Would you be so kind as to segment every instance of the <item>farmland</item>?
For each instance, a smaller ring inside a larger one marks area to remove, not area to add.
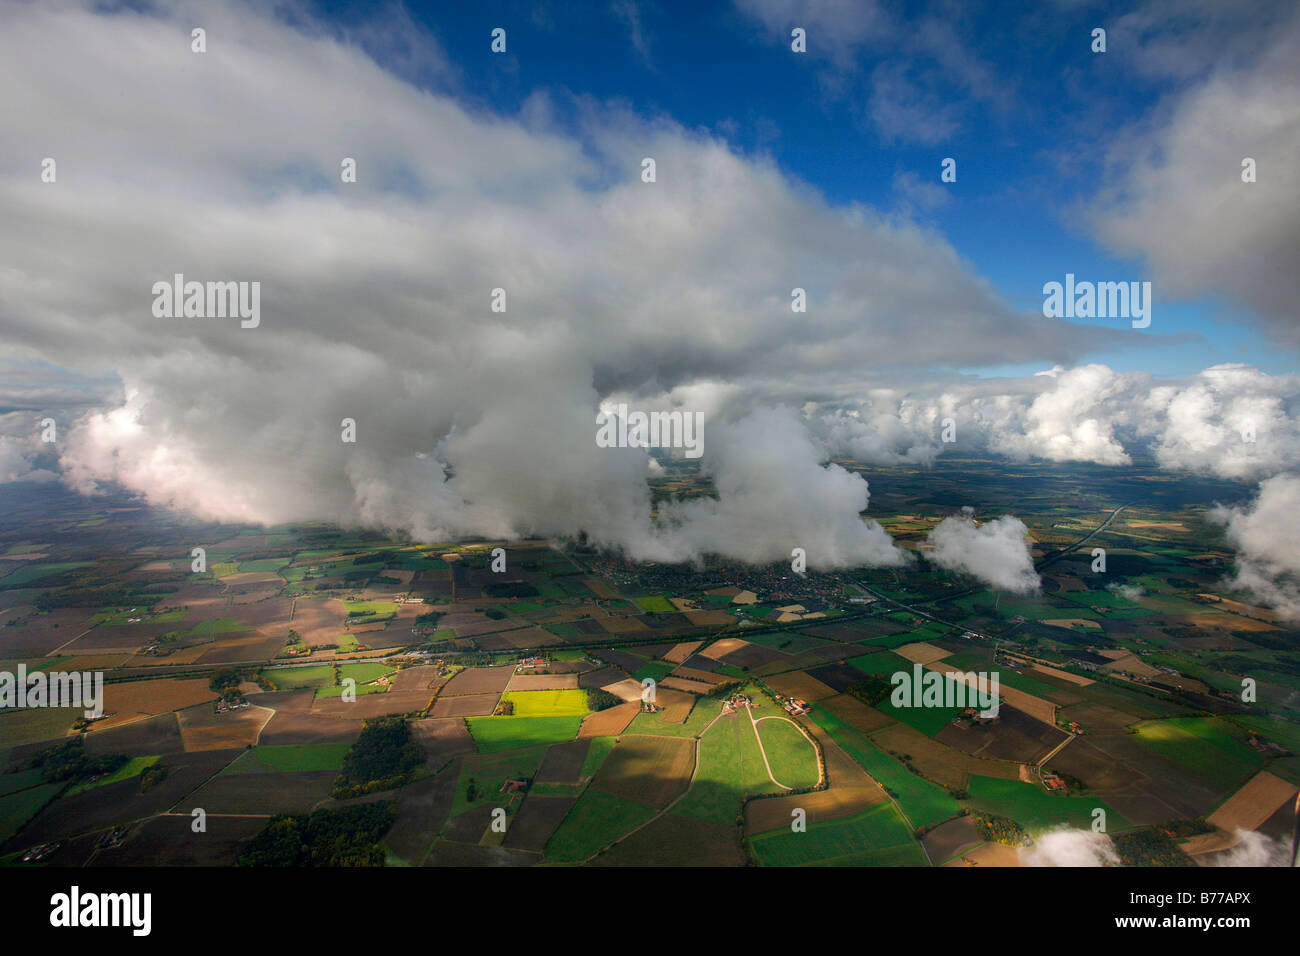
[[[780,568],[639,566],[615,555],[542,541],[506,542],[508,580],[493,577],[487,543],[425,545],[331,529],[210,530],[210,572],[195,575],[164,518],[146,527],[96,511],[71,525],[110,555],[137,548],[129,562],[88,561],[28,508],[0,544],[0,653],[6,668],[105,670],[105,717],[83,726],[76,708],[1,713],[0,818],[10,835],[0,855],[47,836],[74,841],[107,820],[142,820],[142,841],[166,830],[165,808],[190,797],[233,817],[309,812],[329,796],[367,719],[403,720],[415,749],[392,775],[352,786],[390,786],[398,809],[386,850],[402,864],[787,865],[917,865],[1017,859],[1018,849],[982,842],[968,813],[1010,821],[1030,839],[1056,826],[1088,829],[1098,808],[1116,837],[1173,825],[1230,839],[1213,821],[1277,829],[1275,807],[1300,780],[1297,633],[1223,591],[1229,554],[1210,545],[1202,500],[1230,489],[1190,480],[1156,490],[1132,523],[1116,521],[1093,540],[1109,550],[1111,578],[1096,581],[1082,555],[1062,552],[1045,569],[1039,594],[1003,595],[923,563],[896,570],[851,569],[794,580]],[[1131,484],[1090,484],[1029,467],[1022,482],[1044,494],[1014,498],[997,467],[969,464],[907,477],[933,498],[961,484],[982,489],[991,509],[1011,504],[1043,542],[1068,545],[1133,496]],[[901,707],[890,701],[891,678],[914,667],[1000,673],[1004,701],[997,718],[980,719],[955,705]],[[34,752],[82,736],[89,752],[122,756],[111,774],[50,784],[27,763]],[[894,489],[885,470],[847,463],[876,483],[871,505],[907,543],[935,524],[926,505]],[[215,862],[231,864],[258,829],[245,826]],[[1259,705],[1239,702],[1243,676],[1257,680]],[[141,793],[142,771],[166,767],[155,789]],[[76,605],[111,588],[130,600]],[[657,684],[652,707],[641,702],[644,680]],[[494,808],[506,810],[506,831],[491,828]],[[807,830],[790,830],[795,810],[806,812]],[[147,861],[142,843],[119,858]],[[801,700],[808,713],[787,711],[785,699]],[[176,860],[213,856],[177,850]]]
[[[465,718],[477,746],[482,752],[489,752],[517,749],[536,745],[574,739],[581,725],[582,717],[574,715],[556,716],[510,717],[481,716]]]
[[[756,837],[752,842],[755,855],[764,866],[827,865],[884,866],[926,866],[927,859],[896,807],[886,802],[847,820],[813,825],[804,833],[777,831]]]

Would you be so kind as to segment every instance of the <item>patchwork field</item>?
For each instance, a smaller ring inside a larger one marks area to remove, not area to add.
[[[48,839],[62,842],[56,864],[230,865],[272,814],[341,806],[330,794],[366,719],[401,715],[417,748],[406,783],[356,801],[394,800],[398,819],[380,841],[390,866],[590,864],[638,866],[1018,864],[1016,851],[981,844],[968,810],[1009,818],[1033,833],[1061,824],[1088,827],[1100,807],[1113,834],[1203,820],[1231,835],[1248,828],[1282,840],[1300,776],[1300,665],[1294,628],[1242,594],[1227,591],[1234,555],[1204,516],[1215,502],[1236,502],[1237,484],[1124,468],[1122,481],[1036,462],[937,461],[924,469],[841,464],[872,482],[871,512],[919,557],[907,567],[790,574],[787,561],[763,568],[706,558],[697,565],[640,564],[598,548],[540,541],[419,544],[315,523],[279,528],[184,527],[135,500],[59,498],[58,521],[29,501],[5,511],[0,539],[0,668],[104,670],[107,717],[78,732],[78,708],[0,712],[0,856]],[[923,539],[957,500],[972,500],[982,514],[1017,513],[1029,528],[1045,585],[1034,595],[1005,594],[928,560]],[[996,721],[955,721],[960,707],[901,707],[878,695],[884,681],[917,665],[939,672],[999,672],[1003,702]],[[53,746],[82,738],[87,754],[122,758],[112,771],[50,785],[24,762]],[[716,494],[710,480],[675,465],[650,480],[657,501]],[[230,828],[206,845],[186,837],[179,809],[201,804]],[[724,715],[718,686],[734,682],[754,699]],[[121,847],[97,852],[96,835],[118,825],[128,830]],[[813,712],[790,720],[770,694],[807,701]],[[208,549],[209,573],[189,573],[192,538]],[[506,547],[512,571],[504,578],[487,567],[493,547]],[[1068,551],[1121,504],[1136,500],[1116,523]],[[1261,708],[1238,701],[1244,676],[1257,679]],[[1063,774],[1070,794],[1047,793],[1039,771]],[[656,681],[656,714],[640,709],[643,679]],[[1107,548],[1109,571],[1091,571],[1090,545]],[[506,833],[489,828],[494,808],[507,810]],[[807,833],[790,830],[797,810],[807,817]]]

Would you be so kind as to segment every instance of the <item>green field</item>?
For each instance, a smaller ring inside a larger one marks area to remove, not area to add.
[[[294,745],[261,746],[246,751],[221,772],[225,774],[244,774],[340,770],[344,756],[350,747],[350,743],[334,742]]]
[[[160,755],[138,756],[129,758],[125,764],[113,773],[88,782],[76,785],[70,788],[66,796],[70,796],[106,785],[137,777],[146,769],[159,761]]]
[[[699,766],[694,785],[673,810],[674,814],[708,819],[723,823],[735,823],[740,814],[742,801],[750,795],[783,792],[769,778],[749,717],[744,712],[727,717],[720,717],[700,740]]]
[[[358,685],[367,684],[381,677],[395,673],[395,668],[389,664],[373,662],[343,664],[339,666],[340,680],[350,678],[356,681]]]
[[[36,768],[28,770],[17,771],[0,775],[0,796],[5,796],[27,788],[39,785],[43,779],[43,773],[41,769]]]
[[[449,817],[455,817],[486,801],[491,801],[494,806],[499,805],[501,787],[507,779],[530,779],[536,776],[548,746],[537,746],[503,755],[471,755],[464,758],[457,784],[453,802]],[[479,791],[475,801],[469,800],[468,792],[471,781]]]
[[[928,866],[928,860],[896,806],[891,803],[882,803],[848,819],[812,825],[802,834],[787,829],[777,830],[751,838],[752,851],[761,864],[767,866],[834,865],[871,866]]]
[[[757,726],[764,750],[772,769],[772,774],[778,782],[793,789],[802,789],[816,786],[819,780],[818,762],[816,749],[793,722],[782,718],[774,718],[758,720]]]
[[[888,650],[880,652],[862,655],[848,659],[847,663],[864,674],[881,677],[887,680],[890,675],[897,672],[911,672],[912,663],[899,655]]]
[[[273,572],[290,563],[290,558],[268,558],[239,562],[239,573],[256,572]]]
[[[7,840],[57,793],[62,789],[63,783],[53,783],[28,788],[0,797],[0,842]]]
[[[579,799],[546,845],[545,854],[547,860],[557,862],[577,862],[586,858],[607,844],[653,817],[656,812],[653,808],[589,788]]]
[[[913,642],[929,640],[939,635],[932,634],[923,634],[918,631],[904,632],[872,638],[860,643],[891,649],[899,647]]]
[[[486,716],[466,718],[466,723],[480,752],[494,752],[559,742],[575,738],[582,722],[582,716],[501,717]]]
[[[66,570],[89,566],[94,562],[62,562],[33,565],[22,567],[6,576],[0,579],[0,583],[6,588],[17,587]]]
[[[635,603],[644,611],[652,613],[672,613],[676,610],[667,598],[660,596],[650,596],[646,597],[639,597],[634,599]]]
[[[382,601],[345,600],[343,603],[350,618],[382,619],[390,618],[396,615],[398,608],[397,603]]]
[[[1004,669],[999,672],[999,680],[1001,684],[1050,700],[1053,693],[1057,693],[1059,689],[1036,679],[1008,669]]]
[[[675,669],[675,665],[660,661],[651,661],[640,667],[633,675],[636,680],[643,681],[648,678],[653,680],[657,683],[661,681]]]
[[[1264,763],[1264,756],[1243,743],[1243,731],[1224,720],[1207,717],[1186,717],[1140,723],[1135,726],[1138,738],[1144,745],[1215,783],[1223,789],[1231,789],[1243,782]]]
[[[1016,820],[1028,831],[1037,831],[1063,824],[1076,828],[1090,829],[1093,822],[1093,810],[1099,807],[1105,810],[1107,831],[1113,832],[1132,825],[1116,811],[1095,796],[1070,796],[1047,793],[1034,784],[971,775],[968,787],[969,807]]]
[[[950,707],[912,706],[898,707],[891,702],[891,698],[887,698],[876,705],[877,709],[893,718],[910,726],[928,736],[933,736],[949,724],[963,709],[958,707]],[[958,689],[957,682],[944,677],[945,694],[956,693]],[[954,697],[950,699],[969,699],[973,697],[966,688],[961,688],[962,698]],[[905,672],[911,674],[910,666]]]
[[[586,701],[586,691],[578,689],[517,691],[508,692],[504,695],[504,699],[511,702],[514,708],[513,715],[518,718],[539,717],[584,716],[589,712]]]
[[[582,779],[586,780],[592,778],[616,744],[616,737],[599,737],[592,739],[586,756],[581,774]]]

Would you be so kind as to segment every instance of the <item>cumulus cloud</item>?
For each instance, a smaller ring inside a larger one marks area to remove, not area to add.
[[[963,571],[996,588],[1018,593],[1028,593],[1037,590],[1041,583],[1034,568],[1027,541],[1028,529],[1022,521],[1009,514],[979,525],[968,515],[946,517],[933,529],[927,540],[933,548],[929,556],[931,561],[946,569]]]
[[[832,456],[876,465],[917,464],[928,465],[933,463],[939,452],[938,441],[927,434],[929,429],[913,422],[908,407],[895,403],[888,407],[882,397],[874,401],[861,403],[855,408],[817,409],[809,417],[809,425]]]
[[[1233,364],[1211,367],[1182,386],[1166,385],[1156,386],[1139,406],[1145,421],[1153,422],[1155,427],[1139,426],[1154,437],[1157,461],[1168,469],[1210,472],[1229,478],[1257,478],[1300,466],[1300,375],[1271,376],[1249,366]]]
[[[425,537],[580,533],[641,556],[774,555],[805,545],[811,561],[896,560],[882,531],[860,520],[866,486],[820,461],[827,448],[783,420],[768,437],[740,424],[755,409],[803,403],[780,391],[790,380],[852,390],[884,354],[898,368],[1073,360],[1112,333],[1013,310],[935,232],[861,206],[835,207],[764,160],[741,156],[713,137],[577,100],[563,124],[540,93],[515,118],[468,109],[431,79],[420,87],[378,67],[359,44],[295,18],[296,28],[244,5],[174,2],[140,11],[70,3],[6,5],[0,43],[0,81],[29,92],[0,102],[0,122],[17,148],[0,155],[0,200],[7,212],[0,244],[0,319],[25,355],[93,376],[111,368],[124,397],[92,412],[60,444],[67,479],[82,490],[117,481],[154,502],[225,520],[274,522],[310,518],[381,525]],[[668,529],[651,522],[645,451],[596,448],[594,414],[603,400],[625,393],[652,403],[710,402],[705,443],[721,489],[715,505],[681,508]],[[262,320],[254,330],[231,320],[153,317],[151,284],[179,273],[197,281],[260,281]],[[208,31],[208,53],[191,54],[189,31],[200,20]],[[807,288],[809,312],[792,317],[789,290]],[[39,182],[42,157],[57,160],[57,183]],[[641,182],[641,157],[657,159],[657,183]],[[357,160],[357,183],[340,183],[342,158]],[[356,444],[339,441],[343,418],[357,421]],[[507,312],[489,310],[494,288],[506,289]],[[775,525],[770,541],[756,541],[753,524]],[[727,444],[733,424],[754,447]],[[747,482],[738,467],[768,469]]]
[[[1237,550],[1236,567],[1232,585],[1248,592],[1255,601],[1273,609],[1286,619],[1300,619],[1300,476],[1285,473],[1261,482],[1257,497],[1246,507],[1218,507],[1210,515],[1226,525],[1225,536]]]
[[[1120,865],[1120,859],[1109,836],[1103,833],[1061,827],[1046,832],[1037,836],[1033,845],[1019,849],[1021,865],[1033,867],[1092,867]]]
[[[561,124],[548,94],[535,94],[515,118],[470,110],[437,86],[437,62],[418,86],[377,66],[364,52],[380,41],[342,42],[331,29],[294,28],[242,5],[203,5],[211,47],[201,58],[188,51],[196,6],[163,2],[146,13],[60,3],[6,6],[0,76],[31,95],[0,102],[0,119],[12,141],[32,146],[0,155],[0,193],[9,226],[0,237],[0,317],[19,363],[0,364],[0,397],[13,409],[58,408],[63,474],[83,491],[117,481],[154,502],[225,520],[273,522],[314,518],[406,530],[421,537],[579,533],[639,555],[694,557],[704,549],[765,560],[804,545],[812,561],[897,560],[882,531],[860,519],[868,491],[825,459],[925,466],[946,449],[1115,465],[1149,449],[1165,467],[1253,479],[1300,467],[1300,378],[1223,365],[1178,383],[1076,362],[1120,333],[1013,311],[934,231],[863,206],[835,207],[761,158],[742,156],[712,137],[587,101],[569,103],[577,118]],[[706,413],[706,464],[717,480],[719,500],[651,515],[645,452],[594,446],[594,411],[609,400]],[[150,286],[179,272],[192,279],[261,281],[263,316],[256,330],[218,319],[155,319]],[[1033,361],[1053,370],[1027,379],[962,379],[932,371]],[[58,161],[58,183],[42,184],[33,172],[46,154]],[[809,311],[791,315],[790,289],[808,289]],[[339,183],[341,158],[357,159],[358,182]],[[358,421],[357,444],[338,440],[343,417]],[[657,159],[657,183],[640,182],[640,159]],[[492,289],[506,289],[507,312],[489,311]],[[30,418],[0,432],[30,440]],[[755,542],[752,524],[773,524],[770,540]],[[27,474],[12,448],[6,475]],[[756,521],[758,500],[781,520]],[[853,43],[876,42],[866,20]],[[921,31],[937,50],[944,30]],[[940,440],[950,418],[957,443]]]
[[[731,556],[755,563],[788,560],[794,547],[804,549],[809,567],[821,568],[866,565],[897,565],[904,562],[904,554],[876,522],[843,520],[843,516],[866,510],[869,497],[867,482],[836,465],[820,465],[824,452],[789,410],[759,410],[733,425],[720,428],[706,442],[708,465],[713,474],[718,500],[691,500],[666,509],[667,520],[677,526],[668,537],[690,553],[710,551],[712,541],[728,540]]]
[[[1163,468],[1237,479],[1258,479],[1300,467],[1300,375],[1271,375],[1241,363],[1215,366],[1182,380],[1156,383],[1148,372],[1118,372],[1101,363],[1068,368],[1057,366],[1026,378],[936,384],[907,391],[877,387],[858,400],[814,403],[806,410],[810,425],[836,456],[854,457],[873,464],[926,463],[945,450],[1002,454],[1017,460],[1040,459],[1116,466],[1130,463],[1134,454],[1152,454]],[[951,446],[941,440],[944,421],[951,420],[955,439]]]
[[[1033,867],[1081,867],[1120,866],[1121,860],[1110,837],[1105,834],[1062,826],[1038,835],[1033,845],[1018,849],[1021,865]],[[1263,834],[1239,829],[1236,834],[1240,842],[1230,850],[1203,858],[1204,865],[1230,867],[1287,866],[1290,858],[1290,846]]]
[[[1016,458],[1037,457],[1055,461],[1087,461],[1110,465],[1127,464],[1130,459],[1114,436],[1114,421],[1107,407],[1127,391],[1121,376],[1104,365],[1091,365],[1066,371],[1052,371],[1053,387],[1035,397],[1023,414],[1023,430],[1010,430],[994,433],[990,448]]]
[[[31,443],[8,436],[0,435],[0,483],[21,482],[39,482],[57,480],[59,476],[47,468],[38,467],[36,460],[38,453]]]
[[[1140,585],[1134,584],[1125,584],[1117,582],[1113,582],[1107,585],[1108,590],[1129,601],[1135,601],[1145,593],[1144,589]]]
[[[1300,344],[1300,273],[1293,266],[1293,251],[1300,243],[1300,170],[1294,160],[1300,146],[1300,13],[1285,3],[1254,11],[1222,9],[1198,29],[1169,29],[1167,4],[1134,14],[1133,30],[1156,24],[1165,34],[1127,59],[1165,74],[1198,69],[1205,63],[1215,64],[1207,76],[1198,77],[1172,105],[1119,139],[1110,152],[1113,181],[1090,210],[1097,237],[1122,254],[1144,256],[1154,273],[1156,296],[1166,299],[1225,293],[1249,307],[1278,342],[1291,347]],[[1248,157],[1256,162],[1256,182],[1242,182],[1242,161]],[[1198,15],[1215,5],[1195,5]]]
[[[1240,842],[1230,850],[1210,856],[1207,861],[1208,865],[1226,867],[1290,867],[1291,853],[1289,844],[1254,831],[1238,829],[1236,834]]]

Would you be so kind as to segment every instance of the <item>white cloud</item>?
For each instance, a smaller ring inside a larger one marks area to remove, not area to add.
[[[1029,593],[1038,589],[1041,582],[1034,568],[1027,541],[1028,529],[1025,524],[1013,516],[1007,515],[978,525],[970,516],[950,516],[939,523],[926,539],[934,547],[928,556],[932,562],[946,569],[963,571],[996,588],[1019,593]]]
[[[1258,497],[1247,507],[1217,508],[1211,515],[1226,525],[1226,538],[1238,551],[1233,585],[1246,591],[1259,603],[1272,608],[1286,619],[1300,619],[1300,476],[1285,473],[1260,482]]]
[[[994,434],[989,449],[1017,458],[1037,457],[1055,461],[1084,461],[1110,465],[1128,464],[1130,459],[1114,435],[1113,405],[1116,398],[1126,397],[1130,391],[1122,377],[1104,365],[1090,365],[1054,374],[1052,387],[1036,396],[1024,413],[1023,431],[1002,431]]]
[[[1022,865],[1032,867],[1094,867],[1119,865],[1120,859],[1108,835],[1087,830],[1079,830],[1062,827],[1037,835],[1034,845],[1018,850]]]
[[[1290,847],[1285,843],[1258,832],[1238,829],[1236,834],[1240,842],[1230,850],[1209,857],[1206,864],[1221,867],[1285,867],[1290,865]]]
[[[706,422],[706,449],[754,410],[785,403],[790,380],[854,390],[883,354],[899,369],[1012,361],[1069,362],[1110,333],[1013,311],[936,233],[862,207],[835,208],[767,162],[737,155],[713,138],[581,100],[578,130],[556,127],[544,103],[533,99],[519,119],[486,114],[388,73],[328,30],[296,30],[245,5],[161,3],[147,13],[110,13],[59,3],[6,5],[0,41],[0,84],[27,92],[0,100],[0,122],[14,148],[0,155],[6,335],[33,357],[88,374],[113,369],[129,398],[92,413],[60,443],[68,479],[82,489],[115,480],[153,500],[209,518],[271,522],[309,518],[385,525],[428,537],[456,534],[588,534],[641,556],[784,553],[808,540],[811,561],[894,560],[885,534],[859,519],[866,485],[818,459],[823,450],[783,421],[775,438],[752,452],[723,446],[714,467],[733,490],[712,507],[682,510],[707,533],[684,526],[669,534],[651,525],[645,454],[596,448],[593,416],[601,400],[622,393],[727,406]],[[260,281],[263,320],[256,330],[218,319],[154,319],[151,284],[179,272],[191,279]],[[755,540],[756,502],[788,516],[768,541]],[[734,469],[775,466],[787,442],[785,469],[748,485]],[[809,289],[809,312],[792,315],[789,294],[795,285]],[[189,29],[202,20],[209,52],[190,53]],[[58,183],[39,182],[41,157],[57,159]],[[342,158],[357,159],[358,182],[339,183]],[[658,182],[640,182],[640,159],[656,158]],[[357,420],[357,444],[339,441],[341,419]],[[495,287],[507,289],[508,312],[488,311]]]
[[[1112,592],[1129,601],[1135,601],[1145,593],[1143,588],[1139,585],[1114,582],[1107,585],[1107,590]]]
[[[1294,251],[1300,244],[1300,168],[1294,160],[1300,145],[1300,12],[1280,22],[1235,9],[1227,19],[1255,27],[1249,35],[1249,55],[1221,56],[1226,39],[1239,40],[1227,24],[1214,24],[1196,37],[1211,56],[1188,55],[1185,31],[1129,58],[1162,73],[1174,71],[1174,63],[1197,70],[1209,61],[1215,67],[1144,126],[1126,131],[1109,152],[1115,180],[1090,211],[1098,238],[1122,254],[1144,256],[1153,270],[1156,300],[1227,294],[1251,307],[1280,344],[1300,346],[1300,271],[1294,268]],[[1257,182],[1242,182],[1242,160],[1249,157],[1257,163]]]
[[[1300,375],[1271,375],[1245,365],[1217,365],[1185,380],[1156,384],[1148,373],[1119,373],[1104,365],[1094,364],[1067,369],[1059,366],[1026,378],[933,384],[909,390],[873,388],[860,399],[809,404],[806,413],[812,428],[835,454],[877,464],[923,463],[948,450],[1002,454],[1017,460],[1038,459],[1106,465],[1127,465],[1135,454],[1151,454],[1167,470],[1201,473],[1236,479],[1257,479],[1300,467]],[[940,441],[944,419],[954,422],[956,442],[950,446]]]
[[[0,436],[0,483],[21,482],[40,482],[58,480],[58,475],[35,464],[35,450],[30,443],[10,436]]]
[[[666,509],[668,521],[681,524],[668,537],[689,552],[701,553],[717,549],[718,542],[728,541],[726,553],[750,562],[790,561],[792,548],[803,548],[810,568],[901,564],[906,558],[877,523],[844,519],[867,509],[869,491],[866,481],[834,464],[822,466],[823,450],[808,434],[800,420],[788,410],[759,410],[733,425],[706,430],[706,464],[713,473],[718,501],[694,499]]]

